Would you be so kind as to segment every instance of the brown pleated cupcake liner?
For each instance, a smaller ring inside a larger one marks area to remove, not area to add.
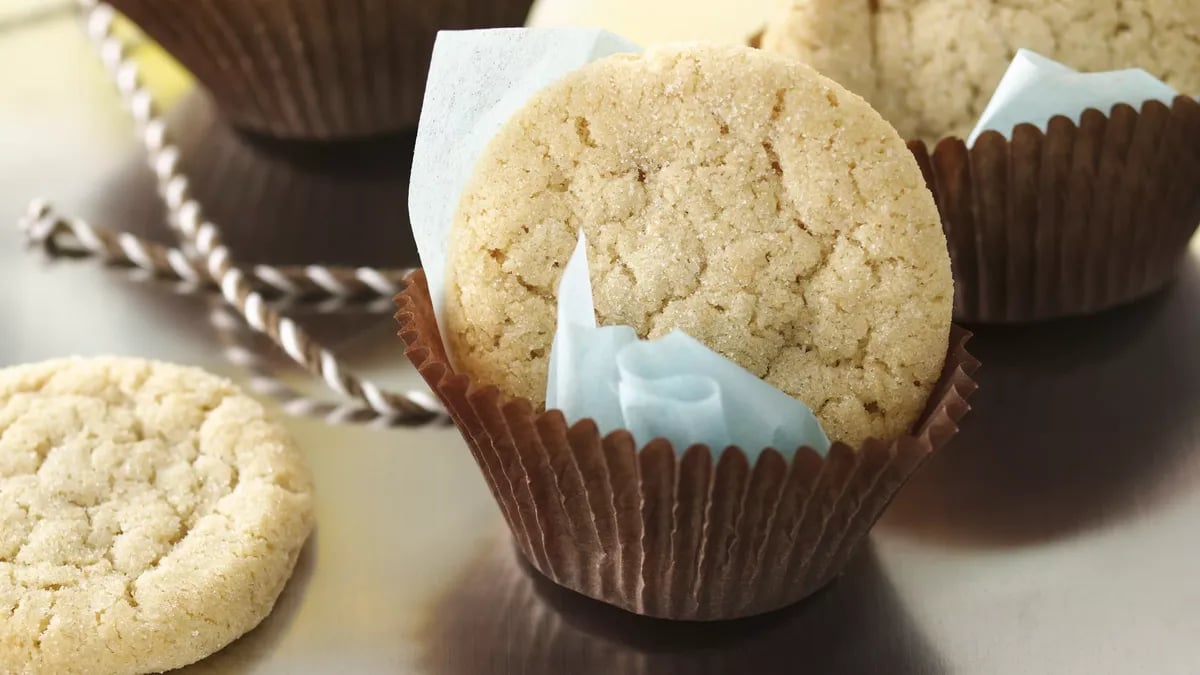
[[[938,672],[939,654],[908,611],[869,543],[849,562],[843,579],[797,608],[737,621],[713,623],[670,622],[637,616],[600,604],[551,583],[528,566],[509,541],[489,542],[431,608],[421,636],[424,648],[417,664],[432,675],[475,675],[504,672],[526,675],[763,675],[783,673],[855,673],[878,672],[899,673]],[[508,646],[499,652],[494,645]]]
[[[436,31],[523,25],[533,0],[490,0],[484,3],[461,0],[153,0],[109,0],[112,4],[183,64],[215,98],[223,112],[239,127],[275,137],[329,140],[383,134],[414,128],[418,121]]]
[[[1182,95],[1170,107],[1160,102],[1146,102],[1139,111],[1127,105],[1117,105],[1109,116],[1093,108],[1084,113],[1078,126],[1065,116],[1052,119],[1045,134],[1031,124],[1015,127],[1011,142],[995,131],[982,134],[971,150],[956,137],[939,142],[931,155],[920,140],[909,144],[936,200],[950,248],[956,286],[955,320],[971,323],[1022,323],[1095,313],[1143,298],[1163,288],[1176,277],[1200,220],[1200,103]]]
[[[422,272],[417,272],[397,300],[400,334],[407,344],[406,355],[446,406],[468,444],[522,552],[532,566],[560,586],[637,614],[679,620],[722,620],[764,613],[798,602],[836,577],[900,488],[927,457],[957,433],[957,421],[969,408],[965,399],[976,389],[970,375],[979,365],[964,349],[970,333],[954,328],[943,373],[914,434],[889,442],[872,440],[857,449],[838,443],[823,459],[810,449],[799,450],[790,462],[774,450],[765,450],[753,464],[740,448],[725,449],[716,460],[708,446],[695,446],[680,454],[665,441],[655,440],[639,450],[626,430],[602,437],[592,419],[568,426],[560,411],[538,412],[527,399],[506,399],[496,387],[478,384],[452,368],[444,350]]]

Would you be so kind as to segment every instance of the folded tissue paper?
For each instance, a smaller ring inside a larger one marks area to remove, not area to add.
[[[559,288],[556,333],[551,353],[546,407],[561,410],[569,423],[591,417],[603,434],[620,429],[630,430],[639,446],[657,438],[668,439],[678,451],[696,444],[706,444],[716,453],[731,445],[739,445],[753,462],[761,450],[770,446],[788,455],[801,447],[811,447],[824,457],[831,443],[808,407],[682,332],[676,330],[657,340],[640,340],[631,326],[596,326],[591,285],[588,270],[585,233],[581,232],[578,244],[565,269]]]
[[[1123,103],[1136,107],[1147,101],[1158,100],[1168,104],[1178,95],[1176,91],[1144,70],[1134,68],[1108,72],[1083,73],[1027,49],[1021,49],[1014,58],[967,142],[972,147],[981,134],[990,130],[998,131],[1007,139],[1016,125],[1031,123],[1045,131],[1050,119],[1059,115],[1067,116],[1078,124],[1084,111],[1093,108],[1108,114],[1115,105]]]

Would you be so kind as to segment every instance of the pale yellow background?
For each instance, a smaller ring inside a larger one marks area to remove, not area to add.
[[[702,40],[735,43],[743,43],[763,26],[782,0],[536,0],[529,21],[531,26],[580,26],[605,28],[643,45],[659,42]],[[143,69],[143,76],[162,104],[168,106],[190,87],[189,77],[177,64],[154,45],[140,43],[134,53]],[[74,5],[73,0],[0,0],[0,24],[29,13]],[[44,58],[55,59],[54,54],[46,54]]]
[[[530,26],[556,26],[573,25],[605,28],[641,44],[657,42],[698,40],[742,43],[751,35],[760,30],[770,15],[778,6],[780,0],[537,0],[530,18]]]
[[[59,0],[0,0],[0,20],[27,12],[40,10],[49,7],[66,4]]]

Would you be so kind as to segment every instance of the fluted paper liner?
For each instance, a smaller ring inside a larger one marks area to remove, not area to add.
[[[798,451],[790,462],[775,450],[766,450],[752,466],[743,450],[730,447],[715,460],[709,448],[697,445],[678,455],[666,441],[654,441],[639,450],[628,432],[618,431],[603,438],[589,419],[568,426],[560,411],[537,412],[527,399],[506,399],[496,387],[477,384],[452,369],[440,339],[423,272],[416,272],[397,301],[400,334],[407,344],[406,355],[446,406],[468,444],[524,556],[536,569],[561,586],[641,615],[682,620],[720,620],[764,613],[796,602],[824,586],[839,573],[898,490],[928,456],[953,436],[975,385],[969,376],[979,364],[964,349],[970,333],[954,328],[944,372],[913,435],[890,442],[871,440],[857,450],[839,442],[824,460],[809,448]]]
[[[1010,142],[995,131],[984,133],[970,150],[959,138],[939,141],[932,154],[920,140],[909,143],[938,205],[949,244],[956,285],[955,316],[958,321],[980,323],[1018,323],[1094,313],[1142,298],[1164,287],[1175,278],[1186,255],[1189,241],[1200,224],[1200,102],[1180,95],[1170,107],[1157,101],[1146,102],[1139,111],[1127,105],[1115,106],[1110,116],[1093,109],[1084,113],[1078,126],[1065,116],[1052,119],[1045,134],[1032,125],[1017,126]]]
[[[109,0],[117,8],[184,65],[214,97],[223,112],[239,127],[278,137],[327,140],[383,134],[417,127],[435,35],[438,30],[522,26],[533,0],[489,0],[483,3],[448,0],[187,0]]]

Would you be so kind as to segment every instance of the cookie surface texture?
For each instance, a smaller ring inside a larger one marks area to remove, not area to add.
[[[1182,93],[1200,94],[1200,2],[1191,0],[883,0],[791,0],[768,25],[761,44],[764,49],[798,57],[865,98],[907,138],[932,143],[952,134],[965,139],[977,122],[1018,48],[1027,48],[1085,72],[1141,67]]]
[[[747,48],[683,45],[597,60],[543,91],[505,125],[485,152],[461,201],[451,234],[445,318],[452,357],[460,369],[509,393],[543,405],[549,354],[555,329],[557,285],[581,228],[585,229],[598,323],[631,326],[645,339],[680,329],[813,408],[832,439],[854,443],[870,436],[892,437],[906,431],[919,414],[945,360],[953,295],[947,247],[933,199],[901,138],[865,102],[798,61]]]
[[[262,407],[227,381],[197,369],[132,359],[97,358],[61,360],[0,370],[0,618],[0,672],[104,675],[158,672],[182,667],[214,653],[256,626],[272,609],[312,528],[311,478],[299,454],[280,428],[266,419]]]

